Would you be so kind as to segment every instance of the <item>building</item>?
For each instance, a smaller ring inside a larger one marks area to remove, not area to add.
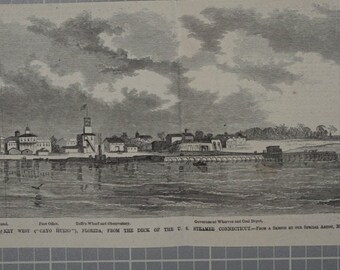
[[[68,154],[73,153],[77,153],[82,152],[84,151],[81,151],[79,146],[77,145],[73,146],[65,146],[61,147],[60,152],[63,153]]]
[[[138,152],[138,147],[134,144],[125,144],[125,148],[124,146],[125,152],[131,153],[135,153]]]
[[[77,140],[72,138],[73,139],[67,139],[66,141],[66,145],[64,146],[77,146]]]
[[[48,152],[52,152],[52,150],[51,141],[49,139],[39,138],[37,139],[36,150],[37,148],[36,152],[37,154],[37,151],[42,150],[47,150]]]
[[[12,153],[13,154],[18,154],[19,150],[19,139],[20,133],[19,131],[15,131],[14,136],[11,136],[5,139],[5,153],[8,154]],[[18,151],[13,151],[16,150]]]
[[[31,155],[37,152],[37,140],[38,136],[32,133],[31,132],[29,127],[26,127],[25,132],[25,133],[19,136],[19,150],[25,155]]]
[[[25,149],[21,151],[21,154],[24,155],[32,155],[35,153],[30,149]]]
[[[109,138],[105,138],[104,143],[103,141],[104,148],[104,152],[108,153],[113,152],[124,152],[125,150],[125,144],[123,140],[121,138],[113,136],[114,137]]]
[[[166,143],[169,145],[174,143],[178,141],[180,141],[178,142],[182,141],[183,138],[181,133],[176,133],[178,134],[167,134],[166,139]]]
[[[5,138],[1,136],[0,137],[0,155],[1,155],[5,154],[6,148]]]
[[[236,141],[236,144],[239,145],[244,145],[247,141],[247,136],[244,135],[240,132],[239,132],[235,134],[234,137]]]
[[[207,142],[181,142],[179,146],[179,151],[184,152],[203,152],[212,151],[212,144]]]
[[[19,150],[15,148],[11,148],[11,149],[7,151],[7,154],[12,155],[21,155],[21,154],[20,150]]]
[[[265,159],[274,160],[280,163],[284,162],[283,161],[283,152],[280,146],[268,146],[264,152],[263,155]]]
[[[39,138],[38,136],[32,133],[29,127],[26,127],[24,135],[23,133],[21,136],[19,131],[16,131],[14,136],[9,137],[5,139],[6,147],[6,153],[9,154],[17,154],[30,155],[37,154],[38,151],[43,149],[49,152],[51,152],[51,141],[48,139]]]
[[[231,137],[227,139],[226,142],[226,147],[224,147],[228,149],[236,147],[236,139],[233,137]]]
[[[182,140],[188,142],[193,142],[194,140],[194,135],[192,133],[188,132],[188,128],[187,130],[186,128],[184,133],[182,133]]]
[[[222,144],[220,140],[221,139],[215,138],[214,137],[211,141],[212,147],[214,152],[215,151],[222,151]]]
[[[95,139],[96,135],[92,131],[91,118],[87,116],[88,117],[84,117],[83,133],[77,135],[77,144],[78,148],[81,153],[94,154],[96,153],[96,146]]]
[[[156,141],[152,142],[152,151],[155,152],[160,152],[167,151],[169,147],[168,148],[168,143],[165,141]]]
[[[152,141],[152,136],[148,135],[143,135],[139,134],[138,130],[135,134],[135,138],[138,142],[139,141],[147,143],[151,143]]]
[[[190,134],[186,128],[184,133],[167,134],[166,139],[166,141],[169,145],[179,141],[192,142],[194,141],[194,136],[191,132]]]
[[[198,152],[217,151],[222,151],[222,145],[220,140],[218,139],[213,139],[209,141],[208,140],[204,141],[200,141],[184,142],[184,141],[179,144],[179,151],[184,152]]]
[[[39,150],[38,149],[37,154],[39,156],[48,156],[50,151],[48,151],[48,150],[44,148]]]

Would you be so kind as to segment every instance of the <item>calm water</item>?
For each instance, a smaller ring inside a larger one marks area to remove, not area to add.
[[[269,168],[251,163],[221,164],[222,163],[209,164],[207,168],[198,168],[190,164],[134,163],[97,167],[86,164],[38,161],[12,161],[8,162],[0,161],[0,217],[148,217],[186,215],[254,215],[340,212],[340,175],[339,164],[332,166],[307,167],[303,166],[275,168]],[[44,184],[39,191],[31,186],[38,186]]]

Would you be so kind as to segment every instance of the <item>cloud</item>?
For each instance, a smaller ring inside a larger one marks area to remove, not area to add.
[[[224,132],[224,125],[228,124],[228,131],[231,132],[246,128],[248,126],[264,126],[269,123],[266,121],[267,113],[261,109],[260,102],[255,97],[249,89],[239,88],[238,90],[219,99],[217,95],[208,91],[188,91],[186,96],[182,100],[182,117],[181,121],[183,126],[193,130],[199,129],[212,132]]]
[[[277,64],[273,63],[263,64],[254,64],[251,62],[243,60],[239,58],[234,58],[235,66],[230,66],[226,64],[222,65],[217,65],[220,69],[226,72],[234,73],[238,75],[240,79],[244,79],[257,82],[263,86],[264,88],[273,91],[283,92],[281,88],[276,85],[283,83],[287,85],[292,85],[296,81],[301,78],[301,75],[294,74],[286,69],[287,64],[281,63]]]
[[[67,88],[69,86],[73,84],[78,83],[84,88],[84,78],[81,72],[76,72],[72,74],[61,76],[56,73],[52,72],[50,68],[47,64],[37,60],[33,60],[30,64],[32,68],[36,69],[38,73],[50,80],[53,85],[56,86]]]
[[[110,20],[106,20],[94,18],[87,12],[84,12],[74,18],[71,18],[63,22],[59,27],[47,19],[31,17],[30,19],[31,25],[26,28],[36,34],[46,36],[57,45],[66,47],[71,49],[75,49],[85,53],[93,54],[97,57],[97,61],[93,63],[97,67],[100,72],[109,73],[117,77],[124,75],[133,76],[137,70],[141,70],[145,69],[166,74],[176,72],[177,70],[176,62],[166,61],[154,61],[151,57],[135,58],[128,57],[128,53],[125,49],[110,47],[105,46],[105,42],[101,37],[102,33],[109,35],[119,35],[125,30],[119,25],[113,25],[114,17]],[[136,51],[132,52],[136,55],[140,53]],[[137,40],[138,36],[133,38]]]
[[[171,61],[176,59],[178,55],[178,50],[179,42],[178,42],[174,23],[165,19],[159,14],[145,10],[129,14],[125,13],[117,13],[108,20],[113,25],[120,25],[124,32],[122,35],[112,35],[111,44],[115,47],[123,48],[133,55],[139,58],[147,57],[148,56],[155,61]]]
[[[107,102],[121,102],[125,97],[122,91],[123,88],[134,89],[139,93],[142,92],[159,96],[165,102],[160,108],[167,108],[175,105],[178,100],[177,97],[169,92],[168,85],[172,83],[169,79],[154,72],[146,70],[141,70],[136,72],[137,74],[136,76],[130,77],[125,76],[121,79],[117,79],[114,83],[102,83],[95,86],[93,93],[94,97],[101,98]]]
[[[216,94],[219,99],[223,97],[227,96],[239,90],[240,80],[239,82],[238,76],[232,73],[226,73],[214,65],[208,65],[210,66],[205,66],[198,70],[194,71],[192,70],[186,73],[186,74],[191,80],[189,84],[192,88],[202,91],[208,90]]]
[[[291,85],[285,86],[285,91],[281,94],[270,92],[266,92],[267,99],[262,106],[264,110],[269,111],[268,120],[277,123],[286,123],[287,125],[294,126],[300,122],[313,128],[320,124],[339,126],[340,107],[338,106],[339,102],[339,83],[338,78],[339,70],[338,65],[329,61],[323,61],[322,57],[316,53],[303,54],[303,60],[292,65],[288,69],[293,72],[304,70],[304,75],[302,79]]]
[[[294,53],[301,52],[312,52],[319,53],[325,59],[332,60],[339,64],[340,62],[339,33],[338,26],[340,22],[340,12],[336,10],[332,10],[326,7],[320,7],[316,6],[316,10],[321,16],[311,18],[296,11],[288,10],[279,11],[277,10],[271,13],[266,17],[252,9],[234,8],[217,8],[213,7],[204,9],[201,14],[210,21],[207,23],[193,16],[186,15],[181,17],[182,25],[190,31],[189,36],[201,41],[202,49],[217,53],[221,53],[221,41],[226,33],[240,30],[244,31],[249,35],[259,35],[269,41],[269,45],[276,52]]]

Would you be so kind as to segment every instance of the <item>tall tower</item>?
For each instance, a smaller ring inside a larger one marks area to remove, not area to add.
[[[88,117],[84,117],[84,123],[83,130],[83,134],[90,134],[92,133],[91,118],[87,116]]]

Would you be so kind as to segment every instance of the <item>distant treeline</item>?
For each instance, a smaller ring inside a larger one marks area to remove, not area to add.
[[[272,127],[261,128],[257,127],[251,128],[244,131],[242,133],[247,136],[247,139],[340,139],[340,136],[335,136],[333,135],[338,129],[332,125],[327,127],[324,125],[318,125],[314,131],[312,129],[302,124],[299,124],[295,127],[289,127],[283,124],[278,126]]]

